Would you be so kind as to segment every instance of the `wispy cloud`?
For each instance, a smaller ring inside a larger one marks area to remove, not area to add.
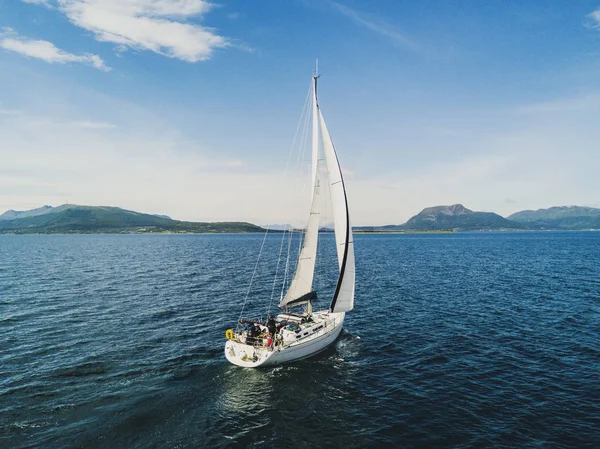
[[[34,4],[42,4],[48,6],[49,6],[48,0],[21,0],[25,3]]]
[[[581,94],[576,96],[556,99],[549,101],[525,105],[523,105],[517,108],[517,112],[523,114],[556,113],[583,112],[596,111],[600,109],[600,93],[594,92],[590,92],[585,94]]]
[[[225,167],[232,168],[236,168],[243,167],[245,164],[245,162],[241,160],[230,160],[232,161],[227,161],[223,163],[224,168]]]
[[[423,45],[394,28],[393,26],[378,18],[373,17],[364,13],[359,12],[347,6],[332,0],[327,1],[335,10],[351,20],[358,25],[370,30],[388,39],[395,45],[410,51],[420,53],[428,53],[429,51]]]
[[[61,129],[67,132],[76,132],[79,130],[85,130],[90,131],[97,130],[102,131],[115,130],[121,128],[117,125],[106,121],[84,120],[75,120],[45,115],[38,115],[14,109],[4,109],[0,108],[0,116],[7,116],[13,126],[30,131],[34,130],[37,132],[44,128],[53,129]]]
[[[168,124],[156,121],[148,111],[144,111],[143,119],[138,123],[118,123],[118,130],[103,129],[98,126],[79,126],[83,123],[78,118],[22,114],[6,122],[0,120],[0,211],[11,209],[26,209],[45,204],[59,205],[67,201],[78,204],[115,205],[133,210],[166,214],[176,218],[200,221],[260,221],[281,222],[281,208],[271,208],[271,204],[288,204],[288,190],[279,188],[291,180],[279,171],[272,172],[261,170],[257,173],[242,159],[224,158],[207,150],[201,142],[184,138]],[[119,99],[118,104],[127,111],[123,116],[136,117],[138,106],[124,104]],[[203,191],[218,192],[218,195],[206,195],[200,201],[196,193]]]
[[[20,115],[21,112],[19,110],[11,109],[6,109],[0,108],[0,115],[11,116],[16,116]]]
[[[584,21],[584,26],[585,26],[589,28],[599,29],[600,31],[600,8],[598,8],[591,13],[587,15]]]
[[[49,63],[81,63],[89,65],[100,70],[107,71],[111,70],[98,55],[87,53],[79,55],[67,52],[56,47],[53,43],[43,40],[36,40],[20,36],[13,30],[9,28],[4,28],[4,31],[0,33],[0,48],[18,53],[24,56],[40,59]]]
[[[233,46],[228,39],[215,33],[213,29],[188,22],[190,18],[204,15],[214,6],[205,0],[54,0],[59,10],[75,25],[93,33],[96,40],[116,44],[119,52],[130,49],[151,51],[169,57],[191,62],[202,61],[210,58],[215,49]],[[49,2],[36,1],[48,5]],[[29,3],[33,0],[21,0]]]
[[[115,129],[118,127],[114,124],[105,122],[83,121],[75,121],[71,123],[77,127],[87,129],[96,129],[100,130],[107,129]]]

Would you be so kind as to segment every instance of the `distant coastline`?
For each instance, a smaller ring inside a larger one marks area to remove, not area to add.
[[[355,232],[428,232],[503,231],[516,231],[587,230],[600,230],[600,209],[577,206],[559,206],[546,209],[520,211],[505,218],[492,212],[479,212],[468,209],[459,203],[448,206],[438,206],[425,208],[418,214],[412,217],[405,223],[400,225],[370,226],[354,227]]]
[[[247,222],[191,222],[174,220],[165,215],[153,215],[122,209],[117,207],[72,205],[65,204],[57,207],[47,206],[25,211],[10,210],[0,215],[0,234],[202,234],[261,233],[266,232],[279,233],[292,227],[289,225],[270,225],[263,227]],[[528,231],[566,231],[570,230],[587,231],[600,230],[600,209],[577,206],[559,206],[546,209],[520,211],[505,218],[495,213],[473,211],[459,204],[448,206],[438,206],[426,208],[403,224],[397,225],[367,226],[353,226],[353,232],[357,234],[446,234],[471,231],[484,232],[488,231],[501,232]]]
[[[0,233],[5,234],[155,234],[241,233],[264,232],[263,228],[250,223],[242,222],[190,222],[174,220],[166,216],[153,215],[136,212],[114,207],[70,205],[64,205],[57,207],[46,206],[28,211],[8,211],[0,216]]]
[[[371,234],[375,234],[379,235],[384,234],[451,234],[457,232],[451,229],[441,230],[383,230],[379,231],[367,230],[362,230],[360,226],[356,229],[353,228],[353,234],[363,234],[367,235]]]

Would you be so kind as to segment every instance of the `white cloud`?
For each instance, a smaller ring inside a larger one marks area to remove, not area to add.
[[[0,48],[18,53],[22,55],[43,60],[49,63],[67,63],[74,62],[88,64],[100,70],[107,71],[111,70],[98,55],[87,53],[80,55],[73,54],[57,48],[54,44],[48,41],[31,39],[18,36],[12,29],[4,29],[4,32],[0,34]]]
[[[584,22],[585,27],[600,29],[600,8],[598,8],[591,13],[586,16],[586,20]]]
[[[419,43],[395,29],[393,27],[379,19],[369,17],[347,6],[341,4],[332,0],[328,2],[340,13],[350,19],[357,24],[387,38],[393,43],[398,46],[411,51],[419,53],[430,53],[427,49]]]
[[[11,209],[27,209],[46,204],[57,205],[66,203],[97,205],[112,205],[142,212],[166,214],[174,218],[196,221],[244,221],[261,222],[265,220],[279,222],[280,207],[272,208],[271,204],[285,204],[288,192],[280,187],[289,183],[289,178],[278,172],[251,173],[242,160],[209,155],[201,143],[186,138],[170,128],[168,124],[155,122],[147,114],[135,124],[118,122],[118,126],[100,121],[85,121],[24,114],[0,122],[0,133],[2,140],[0,147],[0,211]],[[126,116],[135,116],[138,111],[137,107],[121,104],[122,108],[127,110]]]
[[[23,113],[0,120],[0,171],[0,212],[9,209],[27,209],[47,204],[58,205],[66,202],[95,205],[112,205],[143,212],[166,214],[174,218],[198,221],[250,221],[256,223],[287,223],[302,224],[308,203],[290,201],[291,175],[282,171],[264,169],[250,160],[243,165],[241,156],[212,152],[200,142],[172,129],[170,124],[154,120],[151,112],[117,100],[104,116],[69,118],[34,116]],[[406,164],[396,164],[393,173],[370,175],[364,168],[354,174],[344,165],[353,224],[358,225],[402,223],[425,207],[443,204],[461,203],[470,209],[492,211],[505,216],[522,209],[533,209],[568,204],[598,206],[597,148],[598,134],[591,115],[586,123],[584,114],[565,128],[558,127],[552,115],[543,114],[541,122],[527,120],[527,129],[509,134],[487,135],[473,139],[472,146],[479,149],[468,154],[455,154],[448,160],[433,157],[426,167],[412,168]],[[411,142],[403,142],[403,154],[411,153]],[[349,158],[352,148],[345,147],[339,150]],[[96,115],[101,107],[95,102],[91,102]],[[136,117],[136,123],[126,122],[130,117]],[[118,108],[121,116],[113,115]]]
[[[401,167],[386,175],[359,178],[347,183],[351,208],[356,224],[400,224],[419,212],[425,207],[460,203],[472,210],[493,212],[506,216],[523,209],[535,209],[570,204],[599,206],[596,193],[600,187],[600,181],[595,172],[597,168],[597,143],[600,132],[593,125],[593,115],[587,122],[581,118],[557,125],[563,118],[556,119],[544,114],[542,120],[528,120],[526,129],[509,133],[488,134],[475,140],[471,145],[478,150],[469,154],[457,153],[455,158],[433,160],[426,166],[413,170],[405,170]]]
[[[227,38],[217,35],[212,29],[185,21],[193,17],[200,16],[208,12],[213,6],[205,0],[56,0],[58,8],[75,25],[93,33],[97,41],[115,43],[120,53],[126,48],[149,51],[190,62],[195,62],[209,59],[215,49],[226,47],[231,45]],[[36,3],[47,3],[42,1]]]

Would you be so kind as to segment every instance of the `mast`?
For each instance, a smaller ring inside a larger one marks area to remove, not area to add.
[[[317,97],[317,79],[319,78],[318,69],[318,61],[317,59],[315,74],[312,78],[313,80],[313,110],[312,114],[313,118],[312,123],[312,158],[311,171],[312,175],[311,182],[311,186],[314,188],[316,181],[318,166],[318,156],[319,134],[318,102]],[[312,201],[312,194],[311,199]]]
[[[289,304],[296,304],[308,301],[309,307],[309,315],[311,310],[310,302],[315,296],[312,288],[317,251],[320,211],[322,204],[320,197],[320,184],[318,152],[319,148],[319,111],[317,101],[316,88],[318,76],[317,72],[312,78],[313,88],[313,113],[311,179],[311,205],[305,234],[295,273],[285,296],[280,302],[279,307],[284,307]]]

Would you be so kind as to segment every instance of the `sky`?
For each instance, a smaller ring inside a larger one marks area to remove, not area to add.
[[[247,221],[259,224],[287,222],[288,178],[285,168],[317,57],[319,61],[319,101],[343,168],[353,225],[400,224],[426,207],[460,203],[473,210],[496,212],[505,216],[520,210],[565,205],[600,206],[600,1],[529,1],[275,0],[0,0],[0,212],[63,204],[106,205],[193,221]]]

